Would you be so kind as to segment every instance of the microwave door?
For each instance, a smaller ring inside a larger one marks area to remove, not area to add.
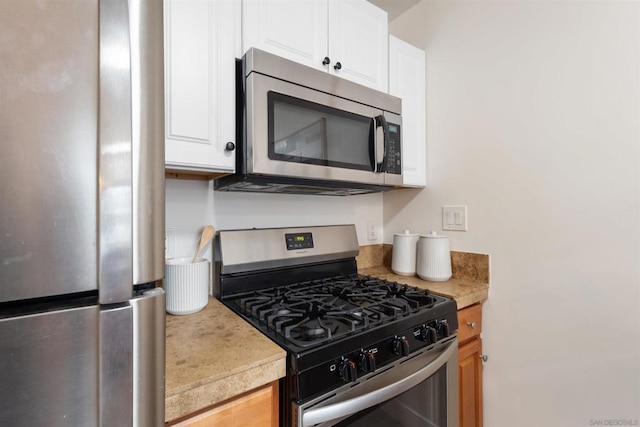
[[[382,132],[373,124],[376,117],[382,114],[381,110],[329,94],[252,72],[246,79],[246,173],[332,181],[354,182],[384,185],[384,173],[376,173],[376,160],[384,157],[381,149],[376,149],[376,135]]]

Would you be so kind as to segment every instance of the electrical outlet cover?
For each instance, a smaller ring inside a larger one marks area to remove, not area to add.
[[[165,231],[165,259],[170,259],[175,258],[175,234],[174,229],[168,227]]]

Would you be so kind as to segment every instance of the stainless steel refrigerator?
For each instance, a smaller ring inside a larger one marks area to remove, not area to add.
[[[156,426],[164,424],[164,373],[165,311],[164,292],[160,287],[164,272],[164,160],[162,0],[0,0],[0,426]]]

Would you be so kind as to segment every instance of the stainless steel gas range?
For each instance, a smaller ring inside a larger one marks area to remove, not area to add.
[[[222,302],[287,351],[287,373],[280,386],[280,419],[283,426],[427,426],[452,427],[458,425],[457,328],[456,304],[454,300],[432,294],[426,290],[357,273],[356,257],[359,247],[354,225],[327,226],[219,231],[216,236],[215,293]]]

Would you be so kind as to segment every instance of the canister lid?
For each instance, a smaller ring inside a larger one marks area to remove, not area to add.
[[[430,231],[429,233],[422,235],[420,235],[420,238],[424,238],[443,239],[447,239],[448,237],[449,236],[442,235],[437,233],[437,231]]]
[[[407,229],[402,232],[404,233],[395,233],[394,236],[401,237],[414,237],[418,236],[418,234],[412,233],[409,232],[411,231]]]

